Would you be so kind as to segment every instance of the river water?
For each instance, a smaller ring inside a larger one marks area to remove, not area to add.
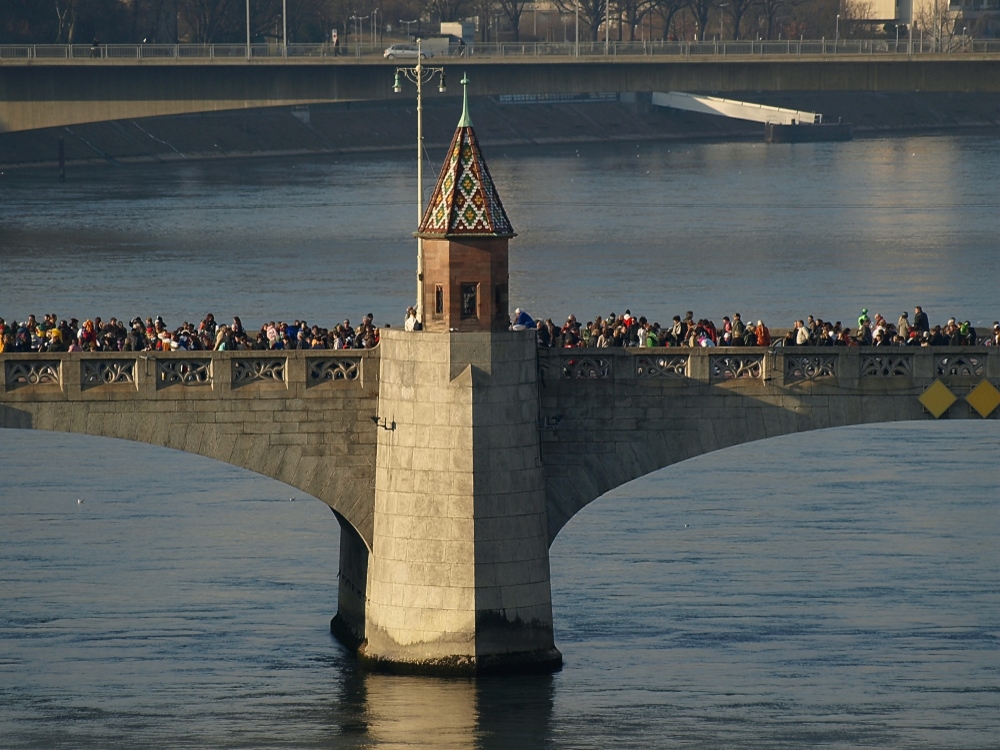
[[[386,677],[361,673],[327,631],[336,603],[338,527],[326,506],[280,483],[195,456],[137,444],[79,436],[0,430],[0,744],[4,747],[445,747],[995,747],[1000,733],[1000,431],[996,415],[987,420],[856,427],[770,440],[700,457],[633,482],[596,501],[568,524],[552,547],[553,616],[566,667],[555,676],[472,680]],[[983,326],[1000,316],[996,282],[1000,268],[996,199],[1000,186],[1000,141],[995,137],[934,137],[766,147],[759,144],[661,144],[484,150],[518,236],[511,246],[511,301],[539,315],[587,317],[628,308],[661,321],[689,309],[718,320],[734,311],[779,327],[806,314],[850,321],[865,307],[893,318],[921,303],[935,324],[954,314]],[[266,160],[72,170],[63,185],[46,172],[0,174],[0,317],[56,312],[61,317],[163,315],[169,324],[239,314],[248,325],[293,317],[326,324],[372,311],[378,322],[398,324],[413,295],[415,192],[408,158]]]

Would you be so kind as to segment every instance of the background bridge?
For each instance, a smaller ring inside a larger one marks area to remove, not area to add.
[[[157,50],[129,45],[102,47],[96,58],[80,57],[78,48],[7,47],[0,49],[0,133],[108,120],[260,107],[392,98],[393,61],[370,57],[324,56],[322,45],[287,56],[262,57],[252,47],[249,61],[244,46],[166,46]],[[510,45],[494,47],[491,54],[435,58],[453,82],[468,72],[471,95],[545,95],[615,92],[681,91],[731,93],[754,91],[851,91],[1000,92],[1000,46],[984,42],[951,52],[907,52],[906,46],[821,42],[783,42],[671,43],[647,48],[644,54],[550,54],[537,45]]]

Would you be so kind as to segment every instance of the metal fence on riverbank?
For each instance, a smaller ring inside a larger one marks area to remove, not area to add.
[[[486,60],[516,58],[595,58],[640,56],[678,58],[729,56],[821,56],[890,55],[894,56],[939,55],[957,56],[1000,53],[1000,41],[957,37],[949,40],[919,39],[901,39],[741,41],[723,40],[696,42],[645,41],[641,42],[545,42],[525,43],[503,42],[453,46],[448,56]],[[359,59],[383,59],[383,45],[369,43],[344,45],[336,48],[329,43],[280,45],[206,44],[0,45],[0,60],[25,61],[121,62],[146,60],[164,62],[232,62],[262,60],[275,61],[328,61]]]

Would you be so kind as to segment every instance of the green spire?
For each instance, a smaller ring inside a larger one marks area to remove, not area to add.
[[[469,80],[466,73],[463,73],[463,77],[460,82],[463,86],[463,111],[458,127],[472,127],[472,124],[468,108],[468,88]]]

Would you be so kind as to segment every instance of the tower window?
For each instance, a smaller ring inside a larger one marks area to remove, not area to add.
[[[435,285],[435,304],[434,311],[436,315],[440,315],[444,313],[443,285]]]
[[[478,318],[478,284],[474,283],[463,283],[460,285],[461,307],[461,318],[465,319],[474,318]]]

